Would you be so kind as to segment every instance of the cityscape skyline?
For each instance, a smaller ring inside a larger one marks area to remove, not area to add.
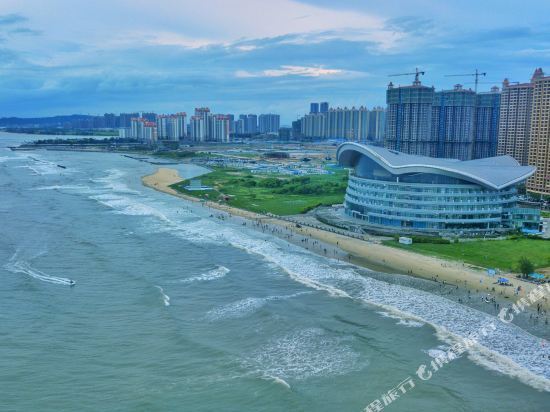
[[[522,8],[507,9],[492,1],[479,4],[459,2],[407,4],[346,1],[337,3],[284,0],[275,4],[263,1],[233,1],[233,8],[212,0],[199,5],[184,1],[161,1],[155,9],[154,19],[145,3],[129,6],[123,1],[99,1],[78,9],[61,0],[49,2],[47,6],[35,1],[19,2],[8,0],[0,4],[0,53],[3,57],[0,104],[0,115],[26,117],[60,114],[147,111],[173,113],[200,105],[215,107],[222,113],[280,113],[282,124],[291,124],[309,102],[329,99],[334,106],[381,106],[384,102],[383,90],[389,81],[388,75],[419,67],[426,72],[422,83],[450,90],[458,80],[444,75],[471,72],[476,68],[489,74],[480,83],[479,91],[487,91],[506,77],[514,82],[548,58],[548,25],[543,24],[550,8],[545,2],[526,2]],[[499,19],[482,19],[483,14],[499,8]],[[460,83],[473,88],[473,79],[460,78]],[[394,84],[410,84],[410,79],[402,78]],[[118,14],[128,18],[113,20]]]

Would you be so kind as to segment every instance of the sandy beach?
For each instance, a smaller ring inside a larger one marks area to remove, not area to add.
[[[339,249],[347,258],[348,262],[371,269],[382,270],[388,272],[406,274],[446,283],[459,286],[477,292],[485,292],[510,298],[515,297],[515,287],[509,287],[494,285],[494,279],[487,276],[483,270],[474,268],[461,262],[451,261],[394,248],[377,243],[353,238],[343,235],[305,226],[299,228],[293,223],[280,219],[259,214],[211,201],[205,202],[193,197],[178,192],[169,186],[183,180],[175,169],[159,168],[154,174],[142,177],[142,181],[145,186],[196,203],[202,203],[206,206],[267,225],[274,225],[285,229],[298,235],[307,237]],[[537,285],[514,278],[510,280],[515,286],[522,285],[520,296],[524,296]]]

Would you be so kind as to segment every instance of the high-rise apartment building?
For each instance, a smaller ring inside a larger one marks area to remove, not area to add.
[[[305,115],[302,119],[301,124],[301,136],[308,138],[320,139],[326,136],[327,117],[320,113],[316,112]]]
[[[310,113],[318,113],[319,111],[319,103],[310,103]]]
[[[234,122],[234,126],[235,132],[237,135],[241,135],[245,133],[245,119],[244,119],[240,117],[239,119]]]
[[[121,113],[119,117],[119,126],[122,128],[129,128],[131,125],[131,120],[134,118],[139,118],[139,113]]]
[[[156,122],[156,120],[157,114],[152,112],[142,112],[141,117],[142,118],[150,122]]]
[[[474,125],[474,144],[473,148],[472,159],[486,158],[496,156],[497,150],[499,124],[500,102],[501,97],[498,87],[493,87],[490,92],[477,93],[476,111]]]
[[[279,129],[280,125],[280,115],[274,114],[260,114],[258,118],[258,129],[259,133],[266,134],[278,134]]]
[[[369,111],[368,129],[367,136],[367,140],[374,143],[378,144],[383,143],[384,136],[385,132],[386,116],[386,110],[381,107],[375,107]]]
[[[199,115],[195,115],[190,117],[190,137],[193,141],[198,142],[202,142],[206,141],[207,132],[206,127],[206,118]]]
[[[321,113],[325,113],[328,112],[329,108],[329,103],[327,102],[321,102],[320,105],[320,111]]]
[[[542,76],[542,69],[537,69],[533,75],[531,82],[525,83],[511,84],[506,78],[504,81],[501,96],[499,128],[497,153],[500,155],[510,155],[523,165],[528,165],[529,141],[529,135],[533,97],[534,82],[537,78]]]
[[[465,89],[459,84],[452,89],[435,92],[434,88],[423,86],[416,80],[412,86],[394,87],[391,82],[387,91],[387,108],[384,144],[386,148],[412,154],[434,157],[467,160],[495,156],[497,146],[501,97],[498,88],[494,88],[489,92],[477,94],[470,89]]]
[[[431,139],[435,145],[435,157],[465,160],[471,159],[473,144],[476,95],[475,91],[463,89],[462,85],[456,84],[453,90],[446,90],[434,93],[434,99],[432,109],[432,116]],[[429,148],[430,152],[433,156],[434,148]]]
[[[353,107],[351,108],[330,108],[325,112],[310,113],[302,117],[300,124],[300,136],[311,139],[342,139],[350,141],[355,141],[380,140],[383,138],[385,122],[385,111],[381,108],[375,108],[370,112],[366,107],[362,106],[358,108]],[[373,136],[369,139],[369,133]]]
[[[142,139],[144,134],[144,130],[143,129],[145,120],[141,118],[137,117],[131,119],[130,133],[130,137],[138,139]]]
[[[410,154],[415,154],[435,157],[437,153],[437,142],[432,136],[432,111],[435,94],[434,88],[421,85],[420,81],[415,81],[413,85],[396,87],[390,82],[386,95],[387,106],[386,119],[386,126],[384,144],[386,148]]]
[[[536,167],[536,172],[527,182],[527,190],[544,195],[550,195],[550,76],[544,76],[542,69],[538,69],[533,80],[532,105],[530,123],[530,127],[528,159],[528,164]]]
[[[208,120],[211,125],[209,128],[211,131],[210,140],[218,142],[227,143],[230,141],[230,118],[226,115],[219,114],[210,116]]]
[[[239,121],[235,122],[236,134],[248,134],[252,135],[258,133],[258,116],[255,114],[250,114],[246,115],[244,114],[239,115]]]
[[[154,143],[157,139],[157,132],[156,123],[150,122],[143,118],[131,118],[130,137],[138,139],[148,143]]]
[[[149,143],[153,143],[157,141],[157,132],[156,123],[154,122],[145,121],[144,123],[143,132],[143,140]]]
[[[246,124],[245,129],[246,127],[246,133],[252,134],[256,134],[258,131],[258,119],[256,114],[248,114],[247,117]]]
[[[229,115],[217,114],[212,114],[209,108],[195,108],[195,115],[191,117],[189,131],[190,129],[190,137],[193,141],[200,142],[205,142],[209,141],[226,143],[230,141],[230,128],[231,118]]]
[[[235,122],[234,115],[232,114],[227,114],[225,115],[229,118],[230,126],[230,133],[233,134],[236,132],[235,126]]]
[[[185,138],[186,132],[186,113],[182,112],[177,114],[169,115],[161,115],[157,116],[157,134],[159,139],[164,140],[178,141],[181,139]]]

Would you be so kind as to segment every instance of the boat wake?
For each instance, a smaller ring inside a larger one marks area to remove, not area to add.
[[[72,280],[67,278],[52,276],[45,273],[37,269],[32,267],[28,262],[16,260],[16,255],[14,255],[7,264],[3,265],[5,269],[13,273],[22,273],[27,275],[33,278],[44,282],[62,285],[72,286],[76,283]]]

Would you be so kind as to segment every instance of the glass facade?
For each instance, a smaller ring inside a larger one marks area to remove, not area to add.
[[[347,214],[373,225],[390,226],[396,228],[408,228],[418,230],[438,231],[459,230],[489,231],[502,228],[505,218],[515,206],[517,201],[517,190],[513,188],[497,191],[489,190],[473,184],[437,184],[398,182],[361,178],[351,173],[345,198],[345,209]]]
[[[465,161],[438,159],[407,154],[379,147],[346,142],[337,149],[338,163],[351,169],[344,201],[345,214],[360,220],[360,224],[380,232],[403,233],[421,233],[445,236],[450,234],[469,235],[497,234],[517,229],[536,229],[540,221],[540,209],[531,204],[520,202],[517,187],[535,172],[532,166],[521,166],[511,157],[502,157]]]

